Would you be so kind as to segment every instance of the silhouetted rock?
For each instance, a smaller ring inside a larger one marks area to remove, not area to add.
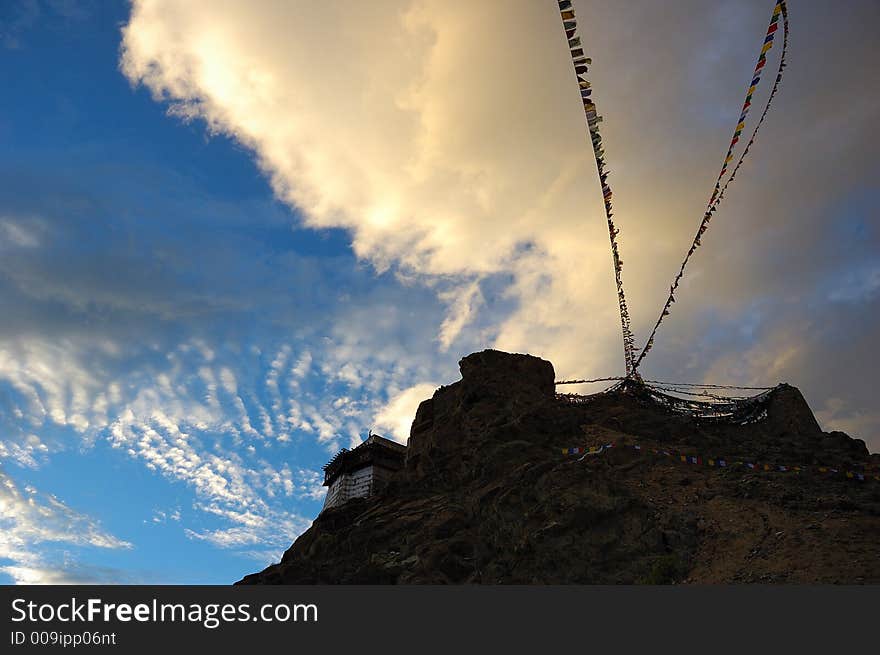
[[[461,583],[880,582],[880,483],[814,473],[779,473],[689,465],[649,453],[653,448],[715,457],[808,466],[822,464],[846,470],[880,463],[880,455],[869,455],[864,443],[839,432],[823,433],[798,389],[782,384],[765,397],[759,417],[745,424],[683,416],[651,401],[649,391],[636,385],[579,403],[555,395],[553,365],[539,358],[487,350],[461,359],[462,381],[441,388],[419,406],[409,438],[406,464],[381,495],[325,510],[275,565],[243,579],[240,583]],[[583,460],[560,453],[562,448],[611,442],[642,445],[642,453],[620,447]]]

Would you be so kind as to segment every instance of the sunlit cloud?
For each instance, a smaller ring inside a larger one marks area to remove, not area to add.
[[[405,444],[409,437],[411,425],[417,409],[420,402],[431,397],[436,389],[436,385],[421,383],[402,391],[389,399],[388,403],[376,414],[375,424],[379,431],[388,431],[387,436]]]
[[[435,1],[251,6],[205,2],[174,3],[144,0],[134,3],[131,20],[123,31],[122,71],[185,120],[200,119],[251,148],[278,196],[300,211],[307,226],[347,228],[355,252],[378,270],[396,269],[403,278],[430,286],[449,279],[457,286],[438,290],[438,299],[449,307],[445,319],[432,327],[440,352],[467,344],[468,327],[485,309],[481,283],[488,275],[508,275],[510,282],[501,292],[515,301],[513,311],[497,317],[487,345],[539,354],[553,360],[562,376],[619,373],[621,361],[614,292],[598,191],[564,41],[553,2],[453,3]],[[615,188],[631,310],[638,335],[651,325],[710,189],[710,177],[732,125],[767,12],[755,6],[697,4],[673,13],[655,4],[611,7],[584,3],[579,15],[590,16],[583,35],[594,58],[593,76]],[[707,342],[708,330],[730,330],[758,296],[765,299],[790,321],[799,322],[803,304],[785,300],[816,292],[822,268],[831,274],[834,261],[795,255],[821,249],[836,199],[869,173],[875,157],[858,136],[869,130],[876,93],[857,81],[868,58],[844,52],[845,67],[795,44],[782,95],[701,252],[692,263],[677,305],[646,365],[669,375],[729,382],[730,372],[721,364],[733,354]],[[745,373],[767,384],[804,369],[790,366],[794,350],[806,357],[811,337],[773,354],[774,364]],[[819,122],[835,135],[829,156],[855,174],[847,175],[818,152],[791,160],[792,148],[811,154],[803,140]],[[821,70],[834,71],[836,88],[853,91],[846,117],[813,82]],[[847,29],[814,8],[798,20],[820,21],[829,35]],[[870,277],[849,288],[864,296],[873,286]],[[797,278],[809,266],[813,275]]]

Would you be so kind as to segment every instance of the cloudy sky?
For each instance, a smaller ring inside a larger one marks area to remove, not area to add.
[[[321,509],[320,467],[336,449],[357,444],[370,428],[404,441],[415,406],[438,385],[456,380],[459,357],[489,346],[550,358],[560,377],[619,375],[623,370],[616,302],[598,180],[555,1],[528,0],[271,1],[137,0],[130,5],[56,0],[11,0],[0,7],[0,498],[0,582],[121,582],[228,583],[275,560]],[[876,2],[851,0],[841,6],[803,0],[790,3],[792,34],[786,77],[757,141],[693,259],[675,305],[641,371],[654,379],[765,386],[786,380],[802,389],[825,429],[843,429],[880,451],[880,414],[872,375],[879,363],[872,338],[880,333],[880,248],[877,128],[880,111]],[[636,336],[645,339],[704,208],[733,128],[773,4],[766,0],[576,2],[614,190],[627,293]]]

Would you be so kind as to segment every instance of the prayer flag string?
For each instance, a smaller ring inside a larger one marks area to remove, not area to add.
[[[617,238],[619,230],[613,222],[612,199],[613,194],[608,181],[609,172],[606,168],[605,153],[598,125],[603,119],[598,115],[595,103],[591,97],[592,92],[591,83],[585,78],[592,58],[585,57],[580,37],[576,36],[577,24],[573,6],[571,0],[559,0],[558,4],[582,101],[601,185],[610,240],[620,316],[627,376],[631,375],[635,370],[635,340],[631,330],[631,325],[622,280],[622,265]]]
[[[638,357],[631,366],[634,374],[645,356],[653,346],[656,333],[664,318],[669,315],[671,307],[675,300],[674,296],[690,257],[701,244],[701,238],[708,228],[710,222],[728,186],[732,182],[744,159],[748,153],[772,103],[782,78],[782,72],[785,67],[789,33],[787,6],[784,0],[778,0],[774,7],[770,22],[736,127],[723,163],[704,214],[692,243],[671,285],[668,297],[654,326]],[[781,17],[783,27],[783,44],[775,82],[762,113],[746,145],[728,179],[722,184],[722,180],[733,157],[733,151],[743,130],[754,92],[761,78],[766,62],[766,55],[773,45]]]
[[[880,482],[880,469],[870,464],[855,465],[862,470],[848,469],[827,465],[808,465],[772,463],[753,460],[733,460],[723,457],[708,457],[643,446],[639,444],[618,444],[611,442],[596,446],[585,446],[560,449],[563,455],[582,455],[577,461],[581,461],[587,457],[598,455],[612,448],[633,450],[640,454],[651,454],[688,464],[720,468],[742,467],[755,471],[791,473],[809,472],[834,475],[841,474],[847,479],[862,481],[872,480]]]

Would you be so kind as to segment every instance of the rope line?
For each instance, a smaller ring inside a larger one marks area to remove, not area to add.
[[[750,386],[728,385],[690,383],[684,383],[644,379],[643,382],[653,384],[670,386],[671,387],[683,387],[713,389],[750,390],[765,391],[773,389],[775,387],[762,387]],[[577,379],[556,381],[554,385],[566,385],[613,381],[621,381],[628,378],[620,376],[615,377],[609,377],[589,379]]]
[[[724,402],[734,402],[751,400],[753,397],[743,396],[723,396],[706,390],[700,391],[689,391],[674,387],[656,385],[650,389],[671,393],[701,398],[707,398]]]
[[[707,384],[693,383],[682,383],[657,380],[644,380],[644,382],[667,385],[689,387],[724,389],[747,390],[753,390],[764,391],[773,389],[775,387],[762,387],[750,386],[728,385]]]

